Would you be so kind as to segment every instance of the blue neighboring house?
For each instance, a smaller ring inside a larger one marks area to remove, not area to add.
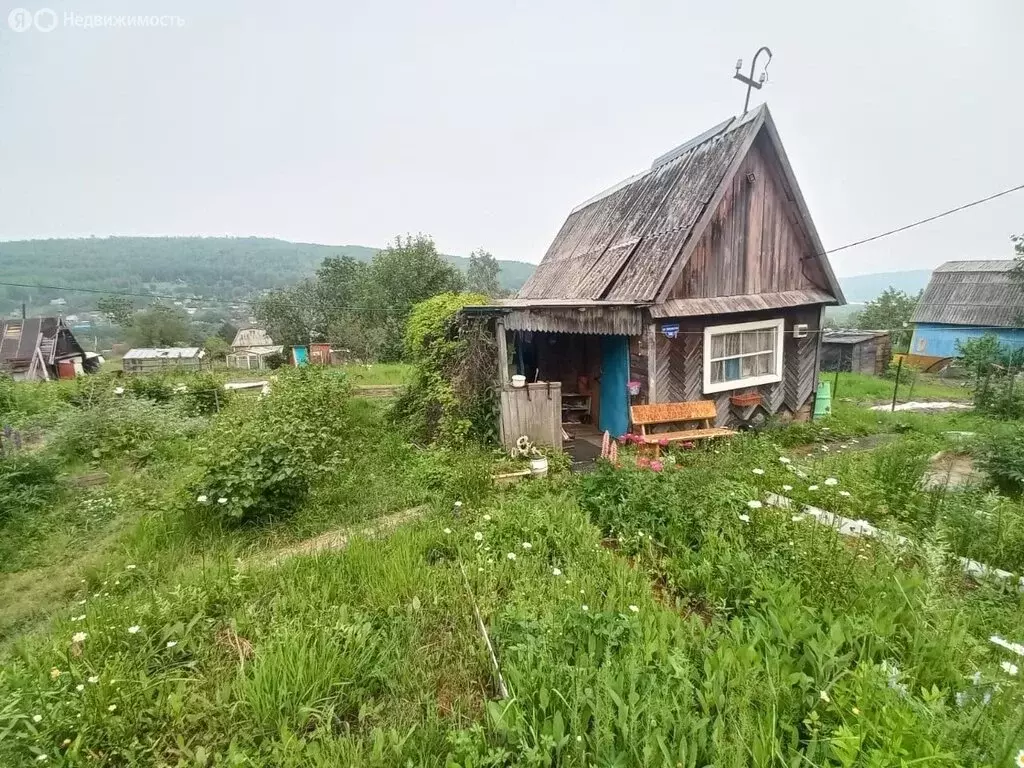
[[[913,315],[914,330],[910,350],[911,354],[942,358],[958,356],[957,344],[992,333],[997,336],[1001,344],[1016,348],[1024,347],[1024,282],[1014,279],[1012,272],[1015,264],[1014,260],[990,260],[986,261],[949,261],[935,269]]]

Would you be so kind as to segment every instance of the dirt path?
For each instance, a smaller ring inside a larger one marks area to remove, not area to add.
[[[371,520],[362,525],[343,528],[325,532],[313,538],[291,544],[283,548],[259,554],[250,561],[250,565],[278,565],[289,558],[298,555],[314,555],[321,552],[345,549],[353,537],[379,538],[387,535],[399,526],[422,518],[430,508],[426,504]]]

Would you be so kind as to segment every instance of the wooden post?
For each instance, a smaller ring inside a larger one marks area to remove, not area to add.
[[[656,358],[657,340],[657,332],[656,323],[651,322],[646,329],[647,360],[648,404],[654,404],[658,402],[657,368]]]
[[[498,357],[498,371],[500,383],[503,386],[510,382],[508,354],[506,332],[503,318],[498,318],[495,322],[495,331],[497,343]]]
[[[898,363],[892,403],[891,412],[894,412],[896,406],[897,400],[898,389],[904,357],[901,356]]]

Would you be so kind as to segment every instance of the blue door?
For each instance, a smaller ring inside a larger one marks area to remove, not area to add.
[[[599,430],[608,431],[612,437],[618,437],[627,432],[629,427],[628,404],[629,351],[627,336],[602,335],[601,340],[601,362]]]
[[[302,366],[308,364],[308,348],[303,346],[293,347],[293,364],[296,366]]]

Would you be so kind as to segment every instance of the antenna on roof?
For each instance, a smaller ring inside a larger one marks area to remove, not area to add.
[[[749,76],[742,75],[740,72],[743,63],[742,59],[737,60],[735,70],[734,78],[747,85],[746,97],[742,114],[746,114],[748,110],[750,97],[751,93],[751,89],[761,89],[767,78],[767,67],[771,60],[772,56],[771,50],[767,46],[763,46],[756,52],[751,64]],[[769,59],[765,64],[759,79],[755,81],[754,74],[758,59],[762,52],[767,53]]]

